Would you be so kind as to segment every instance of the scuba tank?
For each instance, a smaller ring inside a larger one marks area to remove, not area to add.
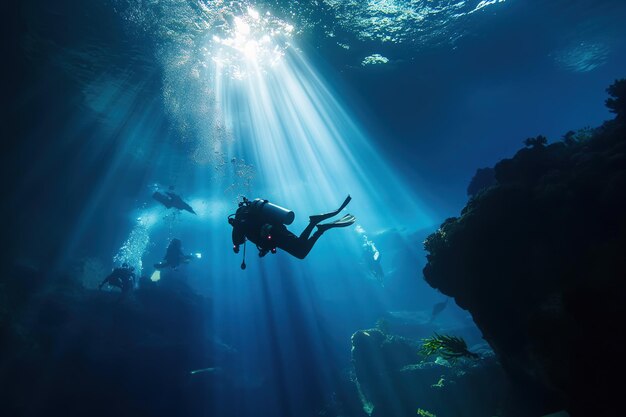
[[[254,216],[262,219],[266,222],[272,224],[280,224],[289,225],[295,220],[295,213],[292,211],[269,202],[268,200],[264,200],[257,198],[249,203],[249,213]]]

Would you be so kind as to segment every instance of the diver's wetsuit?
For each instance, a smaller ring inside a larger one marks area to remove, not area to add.
[[[323,233],[320,229],[311,236],[312,228],[318,224],[312,220],[299,236],[297,236],[288,230],[285,225],[277,225],[277,227],[272,229],[272,239],[277,247],[282,249],[299,259],[304,259],[309,253],[316,242]]]
[[[233,228],[233,244],[238,245],[244,243],[244,236],[258,247],[262,256],[278,247],[299,259],[304,259],[310,251],[323,232],[319,231],[310,236],[313,228],[317,223],[311,221],[299,237],[286,228],[284,224],[273,224],[250,221],[241,229]]]

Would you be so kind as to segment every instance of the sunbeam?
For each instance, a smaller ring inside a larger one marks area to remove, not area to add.
[[[219,295],[215,301],[213,323],[215,333],[239,346],[254,341],[258,355],[271,358],[271,369],[246,360],[238,366],[250,373],[258,372],[266,378],[268,389],[275,397],[284,399],[276,406],[286,415],[293,415],[299,406],[291,402],[302,393],[292,384],[298,373],[288,359],[295,353],[309,357],[317,379],[310,382],[321,391],[339,390],[340,378],[336,370],[323,371],[323,358],[341,358],[344,354],[330,341],[340,335],[345,344],[350,339],[344,323],[354,321],[369,325],[372,311],[384,312],[390,308],[385,297],[375,290],[367,290],[383,283],[381,275],[375,276],[363,256],[371,256],[373,246],[377,260],[380,254],[371,241],[363,239],[363,231],[415,230],[434,224],[434,218],[427,208],[386,162],[359,127],[342,101],[336,98],[338,94],[290,40],[286,46],[290,27],[276,47],[275,37],[265,35],[258,14],[251,10],[246,14],[235,18],[232,36],[213,40],[214,51],[209,49],[203,75],[211,80],[214,103],[225,125],[232,133],[233,141],[221,142],[219,152],[251,164],[259,181],[247,184],[247,198],[264,198],[295,211],[297,219],[289,228],[297,235],[307,225],[309,215],[326,212],[337,207],[349,193],[354,201],[344,210],[357,216],[359,227],[330,232],[322,238],[304,261],[294,260],[285,252],[258,258],[252,245],[248,243],[248,276],[244,279],[227,243],[231,230],[219,216],[206,217],[212,249],[208,257],[226,263],[210,265],[212,279],[210,293]],[[341,320],[332,319],[337,303],[350,302],[354,310]],[[224,200],[220,193],[224,183],[213,182],[208,191],[214,200]],[[251,328],[265,336],[250,339]],[[235,175],[227,175],[226,183],[236,182]],[[229,208],[220,203],[220,215]],[[234,201],[229,199],[232,211],[236,208]],[[200,169],[198,177],[207,175]]]
[[[394,174],[355,123],[323,79],[295,48],[288,48],[283,59],[270,67],[260,65],[243,54],[239,64],[244,66],[246,75],[242,80],[229,75],[219,63],[214,66],[216,101],[222,112],[226,125],[231,127],[237,139],[224,153],[239,155],[254,165],[264,183],[254,189],[256,196],[287,206],[297,213],[294,228],[304,228],[308,215],[326,211],[337,206],[348,193],[355,201],[348,208],[367,229],[377,231],[393,228],[409,228],[413,230],[433,224],[432,217],[428,210],[401,180]],[[324,252],[325,261],[335,263],[332,253],[358,252],[361,243],[352,234],[337,233],[327,239],[334,251]]]

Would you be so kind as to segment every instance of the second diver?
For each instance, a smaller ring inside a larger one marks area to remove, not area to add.
[[[168,268],[175,269],[180,265],[184,263],[188,263],[192,259],[192,255],[185,255],[182,251],[182,241],[174,237],[171,241],[167,248],[163,261],[154,265],[157,270]]]

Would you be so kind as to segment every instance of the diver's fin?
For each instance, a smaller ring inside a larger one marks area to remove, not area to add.
[[[351,196],[349,195],[348,195],[342,204],[337,210],[327,213],[318,215],[314,215],[310,216],[310,222],[314,223],[318,223],[336,215],[344,209],[348,204],[351,200]]]
[[[339,219],[329,223],[317,225],[318,231],[323,232],[329,229],[339,227],[346,227],[351,225],[355,223],[356,219],[353,215],[348,214]]]
[[[195,215],[196,215],[196,213],[190,205],[186,203],[184,203],[184,207],[183,205],[182,209],[191,213]]]

